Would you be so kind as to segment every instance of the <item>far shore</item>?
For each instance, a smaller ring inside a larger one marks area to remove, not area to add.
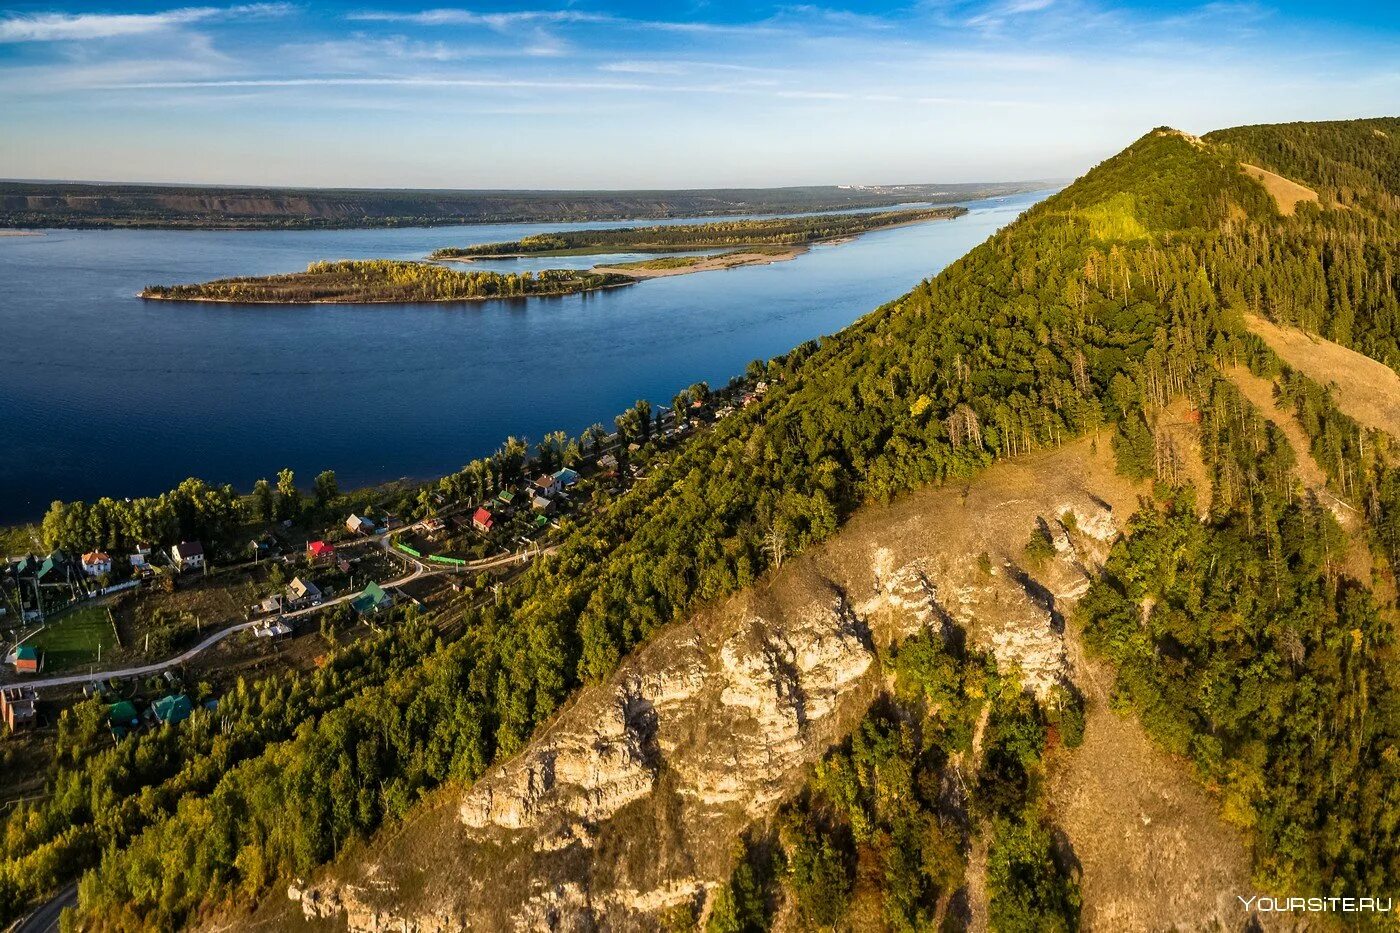
[[[37,237],[45,235],[43,231],[21,230],[0,230],[0,237]]]

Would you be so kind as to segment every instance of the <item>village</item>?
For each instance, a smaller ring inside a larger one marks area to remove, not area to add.
[[[400,623],[411,613],[452,624],[454,606],[490,598],[497,587],[552,550],[558,529],[639,480],[675,443],[757,400],[768,388],[763,381],[738,379],[712,394],[702,383],[677,397],[676,405],[620,415],[618,432],[581,439],[570,456],[525,458],[515,479],[502,482],[489,496],[455,498],[431,484],[407,491],[398,486],[341,495],[309,519],[248,523],[221,541],[181,540],[166,546],[139,543],[124,554],[98,550],[71,555],[60,549],[8,558],[0,566],[0,740],[40,742],[55,728],[61,710],[93,697],[105,707],[105,728],[116,742],[139,730],[175,727],[203,711],[216,716],[220,693],[240,679],[323,665],[329,651]],[[0,808],[37,790],[17,774],[0,789]]]

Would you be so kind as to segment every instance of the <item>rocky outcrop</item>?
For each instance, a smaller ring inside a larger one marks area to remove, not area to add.
[[[919,630],[960,631],[1008,668],[1016,666],[1026,687],[1044,694],[1067,676],[1061,607],[1082,592],[1116,533],[1110,506],[1072,484],[1091,470],[1057,467],[1048,459],[1029,495],[1021,466],[994,469],[974,493],[934,489],[861,516],[827,546],[787,565],[764,584],[666,628],[625,662],[610,682],[586,689],[516,757],[499,765],[426,822],[297,896],[307,919],[340,917],[355,931],[654,929],[665,910],[702,905],[731,869],[734,843],[745,828],[769,817],[804,780],[810,766],[855,726],[886,682],[879,660],[883,648]],[[1024,568],[1023,546],[1039,521],[1055,543],[1055,556],[1038,568]]]

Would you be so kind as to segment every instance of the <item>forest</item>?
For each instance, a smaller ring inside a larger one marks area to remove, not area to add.
[[[1286,218],[1237,161],[1287,171],[1270,139],[1315,152],[1306,135],[1279,126],[1204,145],[1168,128],[1153,131],[944,270],[836,335],[808,343],[756,367],[772,388],[571,529],[557,552],[534,565],[495,602],[466,611],[462,636],[404,664],[392,643],[364,643],[359,663],[382,674],[321,715],[177,793],[155,789],[164,772],[134,778],[129,794],[160,802],[119,847],[85,836],[81,861],[62,848],[43,807],[22,806],[8,817],[0,896],[7,913],[48,889],[31,882],[31,866],[51,866],[53,886],[85,864],[76,919],[93,931],[168,928],[247,906],[403,815],[444,781],[465,784],[523,745],[580,684],[600,679],[651,632],[704,601],[752,584],[770,565],[775,540],[790,554],[832,535],[857,508],[916,486],[968,477],[981,467],[1111,425],[1122,471],[1157,481],[1161,504],[1147,504],[1081,609],[1092,644],[1120,665],[1119,693],[1164,746],[1190,757],[1206,782],[1226,788],[1224,813],[1253,834],[1258,878],[1297,891],[1330,891],[1400,878],[1393,612],[1338,566],[1336,531],[1325,512],[1293,490],[1285,444],[1217,377],[1220,366],[1277,366],[1240,323],[1245,310],[1286,322],[1349,322],[1333,339],[1383,356],[1395,337],[1395,121],[1370,121],[1318,155],[1297,157],[1322,199]],[[929,911],[956,876],[966,841],[957,831],[924,837],[929,873],[913,879],[885,853],[858,875],[848,838],[893,838],[928,826],[928,796],[892,813],[863,792],[860,774],[938,773],[960,747],[959,717],[910,729],[878,708],[849,747],[835,752],[784,819],[779,863],[742,860],[729,894],[735,929],[757,929],[774,883],[787,885],[816,924],[871,901],[895,929]],[[1035,781],[1050,716],[1015,691],[996,690],[988,768],[971,796],[991,829],[988,885],[1000,929],[1074,928],[1078,894],[1053,863]],[[1364,510],[1376,545],[1394,566],[1400,531],[1400,483],[1382,445],[1359,436],[1318,390],[1290,375],[1289,390],[1343,497]],[[1165,467],[1158,414],[1183,395],[1199,407],[1214,496],[1205,524],[1190,514],[1195,494]],[[179,768],[207,767],[195,734],[167,739]],[[98,760],[64,761],[75,787],[97,788]],[[977,660],[953,656],[926,666],[968,672]],[[1137,622],[1145,594],[1157,603],[1145,627]]]
[[[630,284],[635,280],[622,274],[566,270],[513,273],[482,271],[463,272],[424,262],[384,260],[346,260],[310,263],[304,272],[270,276],[222,279],[200,284],[147,286],[140,294],[142,298],[159,300],[289,304],[308,303],[387,303],[475,301],[488,299],[563,295]]]
[[[696,217],[767,213],[799,213],[885,207],[914,202],[947,203],[1015,194],[1045,187],[1043,182],[924,184],[873,186],[802,186],[775,188],[607,191],[410,190],[319,189],[0,181],[0,228],[323,229],[436,226],[478,223],[615,221],[642,218]]]
[[[706,223],[554,232],[529,236],[516,241],[439,249],[430,254],[431,259],[462,259],[510,256],[587,254],[626,251],[647,252],[749,246],[795,246],[851,236],[896,225],[943,219],[952,219],[968,212],[960,206],[882,212],[717,221]]]

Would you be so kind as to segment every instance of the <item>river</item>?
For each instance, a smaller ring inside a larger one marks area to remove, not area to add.
[[[218,232],[136,230],[48,231],[42,236],[0,238],[0,523],[38,518],[51,500],[148,495],[195,476],[245,489],[289,465],[304,485],[321,469],[335,469],[343,488],[396,478],[438,476],[496,448],[508,434],[536,440],[554,428],[576,434],[644,397],[665,404],[679,389],[702,379],[721,386],[753,359],[775,356],[806,340],[838,330],[954,261],[1049,192],[965,203],[971,212],[960,218],[876,231],[840,245],[819,246],[792,261],[657,279],[589,295],[449,305],[241,306],[141,301],[133,296],[142,286],[294,271],[319,258],[420,258],[436,247],[506,240],[552,230],[625,224],[506,224],[406,229]],[[479,268],[580,267],[640,257],[624,255],[481,262]]]

